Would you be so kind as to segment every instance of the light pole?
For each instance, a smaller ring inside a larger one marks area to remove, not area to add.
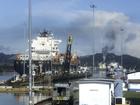
[[[124,54],[123,49],[123,42],[124,36],[123,38],[124,33],[123,35],[124,29],[122,27],[120,30],[122,35],[121,40],[121,65],[123,68],[123,52]]]
[[[95,67],[95,39],[94,38],[95,38],[93,34],[93,73],[94,73]],[[93,4],[94,5],[90,5],[90,8],[94,9],[93,10],[93,26],[94,26],[94,11],[95,5]],[[93,31],[94,33],[94,30]],[[93,77],[93,74],[92,75]],[[94,28],[94,27],[93,27],[93,28]]]
[[[32,29],[32,23],[31,10],[31,0],[28,0],[28,30],[29,44],[29,105],[35,105],[33,104],[33,100],[32,97],[33,99],[32,94],[32,61],[31,48],[31,43]]]

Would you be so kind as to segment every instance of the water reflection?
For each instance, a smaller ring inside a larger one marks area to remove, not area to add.
[[[12,72],[0,72],[0,80],[7,80],[13,77],[16,73]]]
[[[28,105],[28,102],[29,98],[28,94],[19,94],[15,93],[17,94],[4,93],[0,93],[0,105]],[[43,99],[46,99],[47,97],[47,95],[39,93],[40,94],[34,94],[34,103],[35,103]]]
[[[29,95],[27,94],[14,94],[15,98],[19,103],[23,103],[23,105],[28,105],[29,99]],[[36,103],[42,101],[40,100],[45,100],[48,96],[46,94],[36,93],[37,94],[33,93],[33,101],[35,105]]]
[[[16,93],[17,94],[12,93],[14,94],[10,93],[0,93],[0,105],[28,105],[28,102],[29,98],[28,94],[18,94]],[[15,74],[15,72],[1,72],[0,75],[0,80],[8,80],[8,79],[13,77]],[[37,93],[35,94],[34,95],[34,103],[38,102],[39,101],[48,97],[46,94]]]
[[[0,105],[25,105],[21,103],[17,100],[16,99],[13,94],[5,93],[0,93]]]

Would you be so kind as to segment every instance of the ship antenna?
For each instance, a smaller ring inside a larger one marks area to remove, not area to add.
[[[31,43],[32,29],[32,19],[31,12],[32,14],[31,7],[32,9],[31,5],[32,1],[30,0],[28,0],[28,30],[29,44],[28,42],[29,46],[29,105],[35,105],[33,104],[33,100],[32,97],[33,99],[32,94],[32,61],[31,48]]]
[[[95,70],[95,38],[93,34],[93,70],[92,77],[93,75],[93,74]],[[91,7],[89,8],[92,8],[93,12],[93,26],[94,26],[94,13],[95,5],[94,4],[89,6]],[[94,34],[94,29],[93,32]],[[93,28],[94,28],[94,27],[93,27]]]

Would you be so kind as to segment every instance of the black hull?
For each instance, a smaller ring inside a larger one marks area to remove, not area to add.
[[[38,74],[44,72],[44,73],[48,71],[51,71],[52,69],[52,72],[61,71],[59,70],[64,70],[64,65],[63,64],[59,64],[55,63],[56,64],[51,64],[51,61],[32,61],[32,65],[36,66],[35,67],[34,70],[36,74]],[[20,60],[15,60],[14,65],[14,67],[15,71],[21,75],[26,74],[28,75],[29,73],[29,62],[27,61]],[[77,70],[77,65],[71,65],[70,67],[74,69],[75,70]]]

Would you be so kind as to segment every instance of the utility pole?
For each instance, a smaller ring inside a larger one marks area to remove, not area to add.
[[[31,8],[31,0],[28,0],[28,31],[29,43],[28,41],[29,45],[29,105],[35,105],[33,103],[32,90],[32,61],[31,48],[31,43],[32,29],[32,18],[31,13],[32,15]]]
[[[93,72],[94,74],[95,68],[95,38],[93,34]],[[94,4],[89,6],[91,7],[89,8],[92,8],[93,12],[93,26],[94,26],[94,11],[95,5]],[[94,33],[94,29],[92,32]],[[91,75],[93,76],[93,74]],[[94,27],[93,27],[93,28],[94,28]]]

